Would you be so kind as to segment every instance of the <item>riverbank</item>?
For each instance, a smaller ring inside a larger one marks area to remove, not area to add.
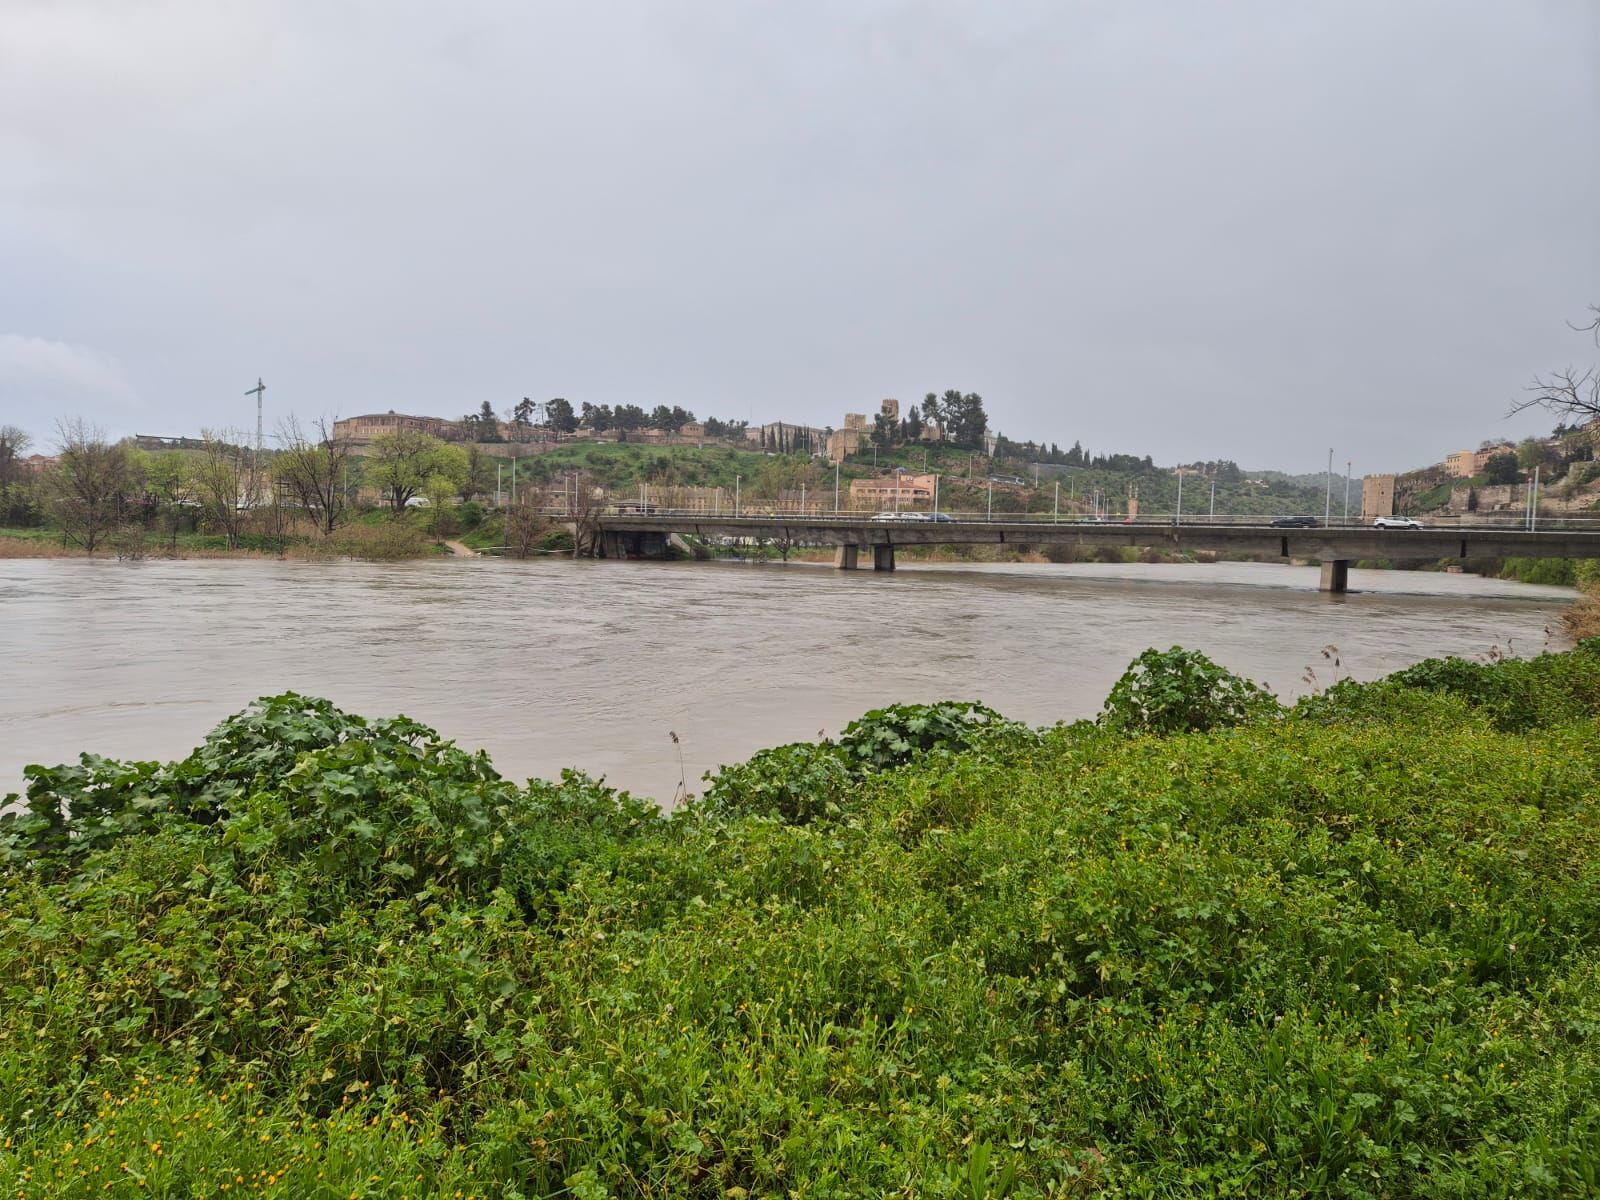
[[[1287,712],[1202,659],[1152,653],[1113,690],[1100,721],[1035,731],[966,705],[870,712],[833,742],[776,748],[716,777],[703,800],[669,818],[579,776],[519,787],[412,721],[367,721],[305,697],[278,696],[223,724],[181,765],[105,763],[35,775],[37,821],[5,826],[0,933],[0,1188],[25,1195],[108,1185],[162,1194],[254,1185],[292,1195],[1124,1195],[1576,1195],[1600,1185],[1600,1046],[1585,1034],[1600,1003],[1599,644],[1522,663],[1427,662],[1383,683],[1342,685]]]
[[[413,519],[380,513],[338,528],[332,535],[300,530],[278,534],[245,534],[232,547],[223,535],[189,532],[164,537],[139,529],[119,529],[104,536],[93,553],[50,529],[0,529],[0,559],[39,558],[110,558],[128,560],[157,559],[258,559],[400,561],[452,553],[445,538],[436,538]]]

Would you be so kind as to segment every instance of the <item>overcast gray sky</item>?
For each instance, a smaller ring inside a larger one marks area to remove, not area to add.
[[[446,415],[529,397],[684,406],[702,415],[839,424],[843,413],[951,387],[980,391],[1001,432],[1179,461],[1227,456],[1247,465],[1317,470],[1331,447],[1360,471],[1416,466],[1488,436],[1547,431],[1549,418],[1501,418],[1532,372],[1600,356],[1563,323],[1600,299],[1600,5],[1591,0],[1272,0],[1205,3],[588,0],[0,0],[0,416],[48,444],[58,416],[86,415],[113,432],[181,433],[254,421],[245,389],[264,376],[269,420],[397,409]]]

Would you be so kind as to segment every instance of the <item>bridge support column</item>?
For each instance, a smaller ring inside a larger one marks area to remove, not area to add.
[[[844,544],[837,548],[835,565],[840,570],[857,570],[858,562],[859,547],[852,544]]]
[[[878,571],[895,571],[895,554],[893,545],[874,545],[873,550],[873,570]]]
[[[1349,560],[1335,559],[1321,562],[1320,591],[1335,594],[1345,594],[1348,589],[1348,578]]]

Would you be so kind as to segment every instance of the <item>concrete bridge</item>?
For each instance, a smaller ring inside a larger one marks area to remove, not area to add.
[[[1227,521],[1111,523],[1012,516],[1003,519],[929,520],[905,514],[889,521],[854,515],[813,516],[796,514],[720,516],[696,512],[606,515],[599,518],[598,553],[607,558],[667,558],[672,535],[691,535],[706,539],[734,537],[837,547],[836,566],[854,570],[863,551],[869,551],[874,570],[894,571],[897,546],[996,544],[1000,545],[1158,548],[1175,551],[1235,551],[1273,557],[1321,561],[1321,591],[1346,592],[1349,563],[1363,559],[1418,560],[1513,557],[1600,558],[1600,529],[1557,526],[1534,530],[1476,525],[1384,530],[1361,525],[1284,528]]]

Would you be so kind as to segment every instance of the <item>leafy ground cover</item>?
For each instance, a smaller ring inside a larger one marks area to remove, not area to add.
[[[1567,1196],[1600,1189],[1600,642],[1522,662],[1429,662],[1373,685],[1341,684],[1289,711],[1187,650],[1141,655],[1099,721],[1032,731],[977,705],[896,706],[864,715],[835,742],[777,748],[714,775],[701,798],[670,815],[577,774],[519,785],[408,719],[368,720],[292,693],[256,702],[181,761],[30,767],[28,795],[0,826],[0,1195],[580,1196]]]

